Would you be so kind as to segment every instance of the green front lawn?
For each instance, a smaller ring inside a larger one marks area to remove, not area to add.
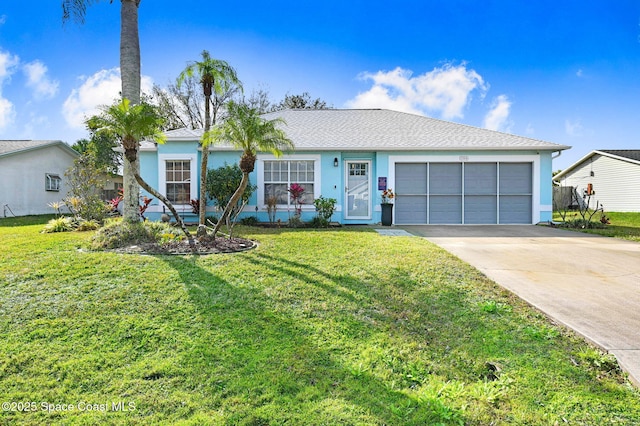
[[[475,270],[421,237],[383,237],[367,228],[313,231],[242,228],[239,232],[260,242],[258,249],[238,254],[195,257],[144,256],[85,251],[90,233],[39,234],[44,220],[26,219],[8,222],[0,219],[0,239],[4,250],[0,259],[0,388],[3,402],[16,402],[0,411],[0,424],[134,424],[344,425],[640,424],[640,393],[627,383],[610,358],[504,291]]]
[[[567,228],[567,229],[594,234],[640,242],[640,213],[632,212],[605,212],[606,216],[610,219],[610,224],[602,229],[575,229]],[[561,221],[560,215],[556,213],[554,215],[554,221]],[[569,220],[574,218],[574,213],[570,213],[566,218]],[[594,216],[594,220],[598,220],[601,216],[598,214]]]

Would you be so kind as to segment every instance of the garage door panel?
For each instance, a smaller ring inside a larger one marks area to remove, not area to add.
[[[427,164],[414,164],[410,163],[406,164],[396,164],[396,186],[395,190],[396,194],[427,194]]]
[[[464,170],[464,189],[465,195],[495,195],[497,192],[497,163],[465,163]]]
[[[532,193],[532,163],[500,163],[499,170],[500,181],[499,188],[499,193],[503,195],[511,194],[514,195],[528,195]]]
[[[395,224],[420,224],[427,223],[427,198],[425,194],[424,196],[397,196],[394,211],[395,209]]]
[[[433,195],[453,195],[462,194],[462,163],[431,163],[429,166],[429,193]]]
[[[500,202],[499,215],[499,224],[532,224],[532,197],[525,195],[501,195],[499,198]]]
[[[496,196],[465,196],[464,209],[465,213],[464,220],[465,224],[497,224],[497,200]]]
[[[430,197],[429,202],[429,223],[434,224],[462,224],[462,197],[453,195],[435,195]]]

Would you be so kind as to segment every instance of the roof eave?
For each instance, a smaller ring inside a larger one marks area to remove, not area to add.
[[[598,155],[604,156],[615,159],[640,165],[640,161],[638,161],[624,157],[619,156],[597,150],[595,150],[590,152],[574,163],[553,177],[553,181],[558,181],[564,177],[587,160],[597,154]]]
[[[0,157],[8,157],[14,155],[26,153],[44,148],[58,146],[65,151],[66,151],[71,155],[77,157],[81,155],[67,144],[59,140],[49,142],[48,143],[32,147],[25,148],[17,150],[4,153],[0,153]]]

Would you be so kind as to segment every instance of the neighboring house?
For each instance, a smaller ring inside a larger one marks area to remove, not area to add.
[[[574,187],[579,197],[591,194],[591,207],[595,207],[596,202],[603,205],[605,211],[622,212],[640,212],[640,150],[594,150],[552,178],[562,187]]]
[[[74,159],[78,157],[78,153],[65,143],[61,141],[33,140],[0,140],[0,217],[53,213],[55,212],[47,203],[60,201],[67,193],[64,174],[67,169],[73,165]]]
[[[381,218],[380,195],[383,188],[392,188],[396,194],[393,218],[394,224],[533,224],[552,219],[552,154],[570,147],[537,140],[390,110],[328,110],[286,110],[265,114],[266,119],[282,117],[286,124],[282,127],[295,145],[295,151],[276,158],[269,154],[259,154],[251,180],[258,188],[245,209],[245,216],[256,215],[260,221],[268,221],[266,201],[269,196],[278,197],[277,218],[286,222],[294,210],[286,190],[297,182],[307,190],[302,220],[310,220],[315,214],[313,199],[321,196],[337,199],[337,210],[332,219],[343,224],[378,224]],[[182,129],[168,132],[166,144],[143,143],[141,149],[141,175],[152,185],[178,205],[178,210],[189,217],[189,200],[198,198],[200,150],[198,143],[202,132]],[[240,153],[231,147],[222,145],[210,148],[209,169],[239,162]],[[156,220],[165,209],[155,199],[146,216]]]

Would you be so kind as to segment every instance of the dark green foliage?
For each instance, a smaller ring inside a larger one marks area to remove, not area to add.
[[[95,159],[89,154],[85,153],[76,159],[73,166],[64,173],[69,187],[69,195],[64,202],[77,219],[81,218],[87,220],[94,220],[101,223],[109,213],[110,209],[105,201],[102,200],[102,189],[107,179],[106,169],[95,163]]]
[[[113,149],[119,146],[117,136],[111,132],[96,127],[96,117],[92,117],[85,122],[90,133],[90,139],[81,139],[71,146],[73,149],[82,154],[89,156],[97,167],[104,170],[108,173],[117,174],[119,166],[122,162],[122,154]]]
[[[225,165],[216,169],[210,169],[207,173],[207,195],[215,204],[219,209],[224,209],[234,193],[239,186],[242,179],[242,172],[238,164],[229,165],[225,163]],[[253,193],[257,188],[257,186],[249,183],[242,197],[242,202],[247,202]]]
[[[599,221],[598,222],[580,218],[576,219],[570,220],[558,224],[559,227],[567,228],[580,229],[603,229],[607,227],[607,224]]]
[[[310,109],[314,110],[325,109],[331,109],[332,107],[327,105],[326,101],[319,98],[311,99],[311,95],[307,92],[304,92],[300,95],[295,95],[287,94],[284,99],[277,104],[271,105],[271,111],[277,111],[287,109]]]
[[[258,224],[258,220],[256,216],[249,216],[241,219],[240,222],[242,225],[249,226],[255,226]]]
[[[325,198],[321,196],[315,200],[314,199],[314,204],[319,216],[329,222],[332,216],[335,211],[335,207],[337,200],[333,198]]]

